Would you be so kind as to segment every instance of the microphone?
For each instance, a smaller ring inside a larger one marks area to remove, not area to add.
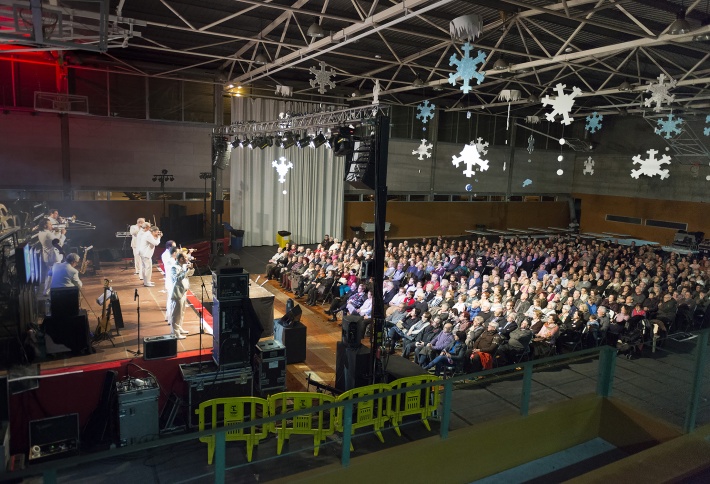
[[[138,297],[138,290],[136,287],[134,294],[134,300],[135,302]]]

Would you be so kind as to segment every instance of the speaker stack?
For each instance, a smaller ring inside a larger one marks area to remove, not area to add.
[[[251,368],[250,328],[251,324],[246,315],[246,305],[249,299],[249,275],[238,267],[226,267],[220,269],[218,273],[213,273],[213,359],[218,368]]]

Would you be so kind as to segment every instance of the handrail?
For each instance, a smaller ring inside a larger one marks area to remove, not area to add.
[[[292,411],[259,419],[201,431],[175,435],[129,446],[58,460],[32,466],[26,469],[10,473],[0,473],[0,479],[17,479],[43,474],[46,482],[56,482],[56,471],[100,460],[193,440],[212,435],[217,435],[217,453],[220,452],[220,440],[224,445],[224,435],[228,432],[309,414],[341,407],[350,408],[355,404],[371,400],[386,398],[399,394],[435,387],[444,387],[443,407],[440,434],[443,439],[447,438],[453,385],[458,382],[488,375],[509,374],[512,368],[523,368],[523,388],[521,392],[521,415],[527,415],[527,404],[529,400],[529,381],[532,376],[534,367],[553,364],[564,361],[592,358],[600,354],[598,392],[600,396],[609,396],[611,392],[616,352],[614,348],[603,345],[598,347],[523,362],[453,377],[395,389],[384,392]],[[351,420],[346,418],[346,427],[343,438],[343,465],[349,460],[350,428]],[[706,346],[710,335],[710,328],[698,331],[698,341]],[[706,348],[701,348],[696,351],[696,361],[701,361],[706,352]],[[696,402],[699,389],[694,387],[691,396]],[[700,376],[696,374],[695,386],[699,386]],[[696,372],[702,371],[702,365],[696,365]],[[220,470],[216,464],[216,473]],[[225,452],[222,444],[221,451]],[[526,396],[526,383],[528,387]]]

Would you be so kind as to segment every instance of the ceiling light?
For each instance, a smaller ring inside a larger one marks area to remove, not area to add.
[[[315,38],[323,38],[325,33],[323,29],[318,23],[314,21],[310,26],[307,31],[307,35],[310,37]]]
[[[421,87],[425,84],[424,83],[420,76],[417,74],[412,84],[415,87]]]
[[[677,14],[676,18],[670,25],[667,32],[671,35],[679,35],[684,34],[690,32],[691,28],[690,24],[685,18],[685,10],[680,10]]]
[[[243,140],[239,141],[239,147],[242,148],[243,148],[249,144],[249,141],[247,136],[245,136]]]
[[[329,149],[333,149],[337,141],[337,136],[336,134],[332,134],[327,140],[325,144],[326,148]]]
[[[493,66],[493,70],[501,71],[505,70],[509,68],[509,65],[507,61],[501,56],[498,60],[496,60]]]
[[[694,41],[702,42],[706,42],[710,41],[710,30],[707,29],[710,24],[710,17],[706,17],[701,23],[700,29],[706,28],[706,32],[695,35],[693,38]]]
[[[360,97],[362,95],[360,91],[357,89],[356,89],[352,92],[351,97],[355,98],[356,97]]]
[[[263,150],[264,149],[273,146],[274,141],[272,136],[265,136],[256,141],[256,146],[259,148]]]
[[[259,51],[256,56],[253,62],[257,65],[264,65],[268,63],[268,60],[264,54],[260,51]]]
[[[383,57],[379,54],[375,54],[374,58],[375,57],[376,59],[380,59]]]
[[[618,86],[619,91],[631,91],[632,89],[632,87],[630,83],[626,80],[625,80]]]
[[[309,146],[314,149],[319,147],[326,143],[326,139],[324,135],[320,132],[317,136],[312,139]]]

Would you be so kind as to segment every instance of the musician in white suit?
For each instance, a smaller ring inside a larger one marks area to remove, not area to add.
[[[145,223],[145,219],[141,217],[142,218],[138,218],[136,224],[130,226],[129,231],[132,238],[131,241],[131,247],[133,252],[134,258],[135,274],[138,274],[141,280],[143,279],[143,275],[141,259],[139,252],[138,245],[138,238],[142,231],[142,228]]]
[[[170,265],[171,295],[168,304],[168,321],[178,339],[184,339],[189,332],[182,327],[186,302],[186,293],[189,286],[188,277],[194,273],[194,268],[188,263],[187,258],[184,252],[176,250],[173,254],[177,254],[177,258],[174,263]]]
[[[42,255],[45,268],[45,276],[46,274],[44,293],[47,294],[50,288],[51,280],[51,270],[54,264],[62,261],[62,256],[57,245],[61,246],[66,241],[66,229],[61,229],[61,231],[55,231],[50,220],[45,218],[42,224],[43,230],[39,231],[38,238],[42,248]]]
[[[155,285],[151,280],[152,274],[152,259],[155,249],[155,247],[159,245],[162,234],[157,226],[151,227],[147,221],[144,225],[144,231],[140,236],[138,242],[139,252],[142,261],[143,275],[143,285],[147,287],[151,287]]]

